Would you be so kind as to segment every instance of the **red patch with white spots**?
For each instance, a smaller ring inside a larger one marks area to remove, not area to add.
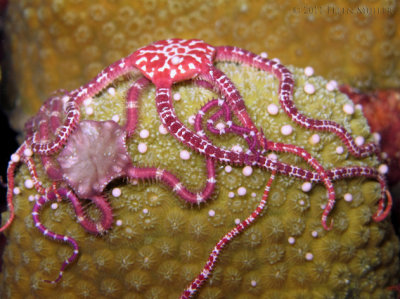
[[[170,39],[156,42],[148,46],[142,48],[135,52],[132,57],[134,65],[149,79],[158,87],[163,86],[170,86],[172,83],[190,79],[203,72],[211,65],[215,54],[215,48],[207,44],[200,40],[192,40]]]

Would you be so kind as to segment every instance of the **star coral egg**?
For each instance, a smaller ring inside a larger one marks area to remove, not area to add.
[[[314,94],[315,92],[315,88],[313,84],[307,83],[306,85],[305,83],[304,90],[307,94]]]

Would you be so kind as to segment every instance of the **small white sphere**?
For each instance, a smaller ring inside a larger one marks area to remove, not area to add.
[[[150,211],[146,208],[145,208],[142,210],[143,214],[146,214]]]
[[[333,91],[333,90],[337,89],[338,85],[336,81],[334,80],[329,81],[326,85],[326,89],[329,91]]]
[[[247,193],[247,189],[244,187],[239,187],[237,191],[237,192],[239,196],[243,196]]]
[[[163,124],[162,123],[159,127],[159,133],[163,135],[164,135],[168,134],[168,130],[165,128]]]
[[[269,114],[273,115],[277,115],[279,111],[279,107],[275,104],[270,104],[267,106],[267,110]]]
[[[196,115],[193,115],[189,116],[188,120],[189,124],[194,125],[196,117],[194,116]]]
[[[315,90],[315,89],[314,85],[310,83],[306,83],[304,87],[304,91],[308,94],[314,94]]]
[[[145,143],[139,143],[138,146],[138,151],[143,154],[144,153],[148,152],[147,151],[147,144]]]
[[[181,150],[180,153],[180,157],[182,160],[186,160],[190,159],[191,155],[189,151],[185,150]]]
[[[260,56],[265,59],[269,57],[268,56],[267,52],[262,52],[261,51]]]
[[[17,187],[16,186],[13,190],[13,194],[17,195],[21,193],[19,188]]]
[[[344,152],[344,148],[342,146],[338,146],[336,149],[336,153],[339,154],[343,154]]]
[[[359,146],[363,145],[365,141],[364,137],[360,136],[358,136],[355,138],[355,142],[357,146]]]
[[[58,204],[56,203],[52,203],[51,205],[51,209],[56,210],[58,208]]]
[[[31,157],[33,154],[32,150],[30,148],[26,148],[24,151],[24,156],[29,157]]]
[[[113,97],[116,93],[116,92],[115,88],[111,87],[107,89],[108,94],[112,95]]]
[[[88,116],[93,115],[94,111],[93,107],[91,106],[89,106],[85,108],[85,112]]]
[[[230,165],[226,165],[228,166],[225,166],[224,170],[226,171],[224,172],[230,173],[232,171],[232,167]]]
[[[121,226],[123,224],[122,220],[118,219],[117,221],[116,219],[116,226]]]
[[[344,200],[347,202],[351,202],[353,199],[352,194],[348,193],[344,194]]]
[[[389,169],[388,165],[384,164],[382,164],[378,167],[378,171],[380,174],[384,174],[383,175],[388,173]]]
[[[288,239],[288,243],[292,245],[295,243],[295,238],[293,237],[289,237]]]
[[[345,104],[344,104],[342,108],[345,113],[349,115],[350,115],[354,114],[355,110],[353,105],[347,103]]]
[[[246,176],[250,176],[252,174],[253,170],[251,166],[245,166],[242,170],[243,175]]]
[[[215,215],[215,211],[211,209],[208,211],[208,215],[211,217],[214,217]]]
[[[309,77],[313,75],[314,74],[314,70],[311,66],[307,66],[304,70],[304,74]]]
[[[83,105],[85,106],[89,106],[91,103],[92,105],[93,99],[90,97],[88,98],[83,101]]]
[[[281,133],[286,136],[290,135],[290,133],[291,135],[293,131],[293,127],[290,125],[285,125],[281,127]]]
[[[320,136],[317,134],[313,134],[310,138],[309,140],[310,144],[314,145],[320,142]]]
[[[30,179],[26,179],[28,180],[25,180],[24,184],[25,188],[30,189],[32,189],[34,186],[34,184],[32,180]]]
[[[114,197],[118,197],[121,196],[122,192],[120,188],[113,188],[112,193],[112,194]]]
[[[233,193],[232,191],[228,193],[228,197],[230,198],[234,198],[235,196],[234,191]]]
[[[15,162],[16,163],[20,161],[20,156],[17,154],[12,154],[11,157],[12,162]]]
[[[149,131],[146,129],[142,129],[139,134],[140,137],[144,139],[149,137]]]
[[[301,185],[303,186],[301,187],[303,192],[309,192],[312,188],[312,184],[309,182],[305,182]]]
[[[241,222],[239,218],[236,218],[234,221],[236,225],[240,224],[240,222]]]
[[[312,253],[306,253],[305,258],[305,259],[309,261],[313,260],[313,256],[314,257]]]
[[[175,92],[177,93],[174,93],[173,98],[176,102],[177,101],[181,100],[181,94],[179,92]]]

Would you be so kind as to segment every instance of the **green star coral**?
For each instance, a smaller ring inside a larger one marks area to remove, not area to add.
[[[0,279],[0,292],[4,298],[102,298],[177,298],[203,267],[215,243],[233,227],[237,221],[245,219],[258,205],[270,173],[255,167],[250,175],[245,175],[242,167],[216,164],[217,189],[207,203],[199,206],[191,206],[181,201],[174,193],[157,182],[116,179],[105,190],[114,214],[114,225],[105,235],[93,235],[86,232],[76,221],[72,207],[64,201],[44,208],[40,217],[43,224],[51,230],[74,238],[80,246],[79,260],[67,268],[61,281],[54,286],[42,281],[56,276],[61,262],[71,254],[71,247],[46,238],[34,227],[31,212],[36,192],[24,186],[29,174],[25,166],[19,169],[16,181],[19,194],[15,195],[16,216],[10,228],[5,231],[8,241],[3,255],[4,263]],[[266,209],[258,219],[224,249],[211,276],[199,293],[199,298],[346,298],[395,298],[395,294],[387,288],[399,282],[399,242],[389,221],[373,222],[372,215],[376,212],[380,194],[379,182],[361,177],[335,181],[336,205],[330,216],[334,222],[332,231],[325,231],[321,224],[321,217],[327,198],[323,184],[314,184],[309,192],[302,191],[303,181],[278,175],[272,185]],[[354,158],[345,151],[341,154],[335,150],[343,144],[338,138],[327,132],[312,132],[294,124],[280,107],[277,115],[267,114],[267,105],[272,104],[279,105],[277,95],[277,81],[274,76],[249,68],[232,64],[219,63],[218,67],[230,77],[242,95],[251,117],[268,139],[297,145],[304,148],[326,168],[358,165],[376,167],[380,164],[375,156],[359,159]],[[167,169],[178,176],[183,183],[193,190],[199,190],[204,186],[206,178],[204,157],[188,149],[168,134],[162,134],[154,102],[155,90],[151,85],[140,98],[138,127],[134,135],[127,139],[127,149],[135,166],[155,166]],[[352,115],[344,113],[343,106],[352,102],[340,92],[326,90],[327,81],[321,77],[305,75],[303,69],[291,67],[295,80],[294,102],[303,113],[312,117],[331,119],[346,127],[353,136],[363,136],[366,142],[373,140],[361,111],[357,108]],[[112,83],[113,92],[107,89],[82,106],[82,120],[114,120],[123,125],[125,121],[125,95],[133,79],[129,76]],[[173,93],[180,93],[182,99],[173,102],[178,116],[189,128],[191,117],[216,94],[186,81],[173,86]],[[213,142],[227,148],[237,145],[246,146],[242,139],[232,134],[223,137],[213,136]],[[288,154],[277,154],[279,160],[309,169],[303,160]],[[100,216],[93,205],[87,205],[88,213],[94,220]],[[286,136],[281,133],[281,127],[289,124],[294,128],[292,134]],[[315,94],[309,94],[303,90],[306,83],[315,85]],[[187,161],[179,158],[182,150],[190,151],[190,157]],[[43,169],[38,168],[39,177],[46,182]],[[140,144],[147,144],[147,151],[138,150]],[[122,195],[112,196],[117,187]],[[140,134],[144,129],[150,133],[148,137]],[[315,142],[314,134],[318,134],[320,140]],[[243,186],[246,193],[238,192]]]

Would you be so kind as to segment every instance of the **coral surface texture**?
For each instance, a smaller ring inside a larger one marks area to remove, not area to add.
[[[201,0],[144,0],[140,1],[120,0],[100,0],[96,1],[70,0],[57,1],[49,0],[26,1],[22,0],[10,0],[5,19],[5,32],[7,39],[7,53],[10,63],[6,77],[10,87],[8,108],[13,110],[13,126],[21,130],[26,118],[36,112],[43,102],[53,91],[61,88],[72,89],[84,84],[106,65],[153,41],[174,37],[203,39],[214,45],[236,45],[256,53],[267,52],[271,58],[279,57],[282,62],[300,67],[312,66],[318,74],[363,89],[400,87],[400,34],[399,27],[400,17],[397,1],[344,0],[334,1],[317,0],[311,1],[236,0],[205,1]]]
[[[395,298],[395,293],[388,288],[399,283],[399,241],[388,218],[391,201],[383,179],[388,167],[379,161],[376,137],[371,133],[361,110],[337,89],[337,83],[315,75],[312,68],[285,67],[276,60],[270,60],[233,47],[212,47],[200,41],[173,39],[152,44],[113,64],[84,86],[70,92],[58,90],[26,125],[26,140],[11,158],[8,176],[9,212],[2,214],[2,223],[7,239],[0,276],[0,293],[3,298],[192,298]],[[82,55],[63,62],[64,68],[56,68],[58,74],[74,77],[85,59],[88,74],[97,69],[98,63],[122,52],[126,34],[135,34],[143,28],[155,28],[155,19],[129,17],[143,12],[124,6],[116,10],[119,21],[108,20],[113,10],[93,5],[85,9],[71,9],[61,14],[59,5],[68,1],[57,1],[38,10],[24,8],[25,22],[38,29],[43,42],[49,38],[40,28],[54,19],[52,30],[54,44],[41,53],[52,69],[53,47],[74,52],[77,44],[92,39],[106,40],[115,49],[108,58],[101,55],[101,46],[79,47]],[[380,36],[368,26],[368,19],[361,19],[359,32],[371,38]],[[198,26],[203,22],[200,16],[188,15],[181,27]],[[169,23],[169,15],[182,6],[159,11],[159,19]],[[340,38],[340,22],[333,18],[334,38]],[[92,26],[98,26],[103,23],[102,38],[93,35]],[[274,10],[265,6],[259,11],[272,18]],[[46,71],[48,81],[61,79]],[[87,22],[79,21],[82,12],[88,13]],[[122,23],[127,27],[126,33],[116,30]],[[168,1],[170,6],[181,1]],[[225,29],[223,18],[219,28]],[[235,34],[244,34],[236,27]],[[284,38],[282,32],[274,38]],[[144,33],[139,43],[146,41]]]

